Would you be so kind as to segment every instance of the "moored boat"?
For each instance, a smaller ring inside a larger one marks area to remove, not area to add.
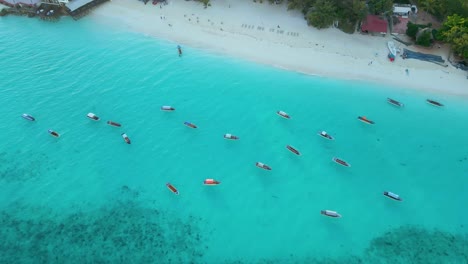
[[[290,116],[285,112],[280,110],[280,111],[275,112],[280,116],[287,119],[290,119]]]
[[[444,106],[443,104],[434,100],[428,99],[426,100],[427,102],[428,103],[435,106],[440,107]]]
[[[129,138],[126,133],[122,133],[121,135],[126,143],[129,144],[131,144],[131,140]]]
[[[351,167],[351,165],[345,161],[341,159],[334,157],[332,160],[336,163],[346,167]]]
[[[236,136],[231,134],[225,134],[224,137],[226,139],[233,140],[237,140],[240,138]]]
[[[401,201],[402,201],[402,198],[397,194],[391,192],[385,191],[383,194],[388,197],[394,200]]]
[[[341,216],[340,214],[335,211],[327,210],[321,210],[321,214],[326,216],[336,218],[340,218]]]
[[[185,123],[184,121],[184,125],[185,125],[191,128],[196,128],[198,127],[194,124],[186,121]]]
[[[88,113],[87,116],[89,119],[96,121],[98,121],[100,118],[93,113]]]
[[[179,193],[177,189],[170,183],[166,183],[167,188],[172,192],[177,195],[179,195]]]
[[[256,162],[256,166],[265,170],[272,170],[271,167],[261,162]]]
[[[317,134],[320,136],[329,140],[333,140],[334,138],[325,131],[319,131]]]
[[[111,126],[117,127],[121,127],[121,124],[113,121],[107,121],[107,124]]]
[[[176,109],[174,107],[170,106],[161,106],[161,110],[164,111],[173,111]]]
[[[32,116],[28,114],[24,113],[23,115],[22,113],[22,118],[23,118],[30,121],[35,121],[35,118]]]
[[[375,122],[366,118],[365,116],[358,116],[358,119],[363,122],[369,124],[374,124]]]
[[[403,107],[404,105],[404,104],[400,102],[390,98],[387,98],[387,102],[395,106],[399,107]]]
[[[289,145],[288,145],[285,147],[293,153],[297,155],[300,155],[300,152],[298,150],[293,147]]]
[[[48,132],[50,134],[55,137],[60,137],[59,133],[58,133],[55,131],[49,129]]]
[[[221,182],[218,181],[213,179],[205,179],[204,181],[204,185],[219,185]]]

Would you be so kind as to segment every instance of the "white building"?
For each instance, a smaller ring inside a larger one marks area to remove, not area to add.
[[[410,13],[414,13],[415,14],[417,13],[417,9],[416,5],[399,5],[395,4],[393,7],[393,14],[396,15],[404,17],[408,17]]]

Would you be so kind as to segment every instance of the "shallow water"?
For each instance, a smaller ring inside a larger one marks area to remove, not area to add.
[[[201,263],[308,263],[316,261],[383,263],[465,263],[468,256],[467,232],[468,214],[464,209],[468,201],[465,191],[468,181],[467,124],[468,106],[466,100],[441,94],[424,94],[418,91],[359,82],[327,79],[279,70],[213,54],[183,46],[184,56],[177,57],[176,44],[93,24],[88,20],[75,21],[64,19],[57,23],[14,17],[2,17],[0,21],[0,104],[3,110],[0,125],[0,136],[4,139],[0,151],[0,192],[2,252],[0,262],[70,262]],[[343,217],[336,220],[319,215],[322,209],[337,210]],[[383,190],[401,194],[404,202],[397,202],[382,196]],[[323,129],[335,136],[334,142],[321,139],[316,133]],[[400,109],[386,103],[387,96],[402,101],[406,106]],[[215,178],[223,183],[217,187],[202,186],[205,178]],[[336,155],[353,165],[347,169],[332,162]],[[428,97],[445,103],[442,109],[424,103]],[[270,165],[273,171],[263,171],[254,166],[258,160]],[[356,120],[361,114],[375,121],[375,125],[368,125]],[[164,185],[170,181],[181,193],[176,197]],[[276,110],[284,110],[293,117],[288,121],[276,115]],[[85,118],[88,111],[97,114],[101,119],[98,123]],[[222,139],[226,132],[241,137],[237,142]],[[295,156],[284,147],[289,144],[297,148],[302,156]],[[176,112],[160,112],[160,105],[173,105]],[[121,129],[105,125],[107,119],[122,123]],[[33,115],[37,121],[29,122],[20,117],[23,112]],[[119,134],[126,132],[133,143],[126,145]],[[60,132],[60,139],[47,134],[47,128]],[[183,125],[184,121],[194,122],[199,128],[191,129]]]

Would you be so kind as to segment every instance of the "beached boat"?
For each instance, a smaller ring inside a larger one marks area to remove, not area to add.
[[[121,135],[126,143],[129,144],[131,144],[131,140],[129,138],[126,133],[122,133]]]
[[[290,119],[290,117],[286,112],[282,111],[277,111],[276,113],[280,116],[286,119]]]
[[[179,193],[177,189],[170,183],[166,183],[167,188],[172,192],[177,195],[179,195]]]
[[[272,170],[271,167],[265,164],[260,162],[256,162],[256,166],[265,170]]]
[[[87,116],[89,119],[96,121],[98,121],[100,118],[93,113],[88,113]]]
[[[394,57],[392,58],[396,58],[397,56],[397,49],[394,42],[392,41],[388,41],[387,44],[390,54]]]
[[[171,106],[161,106],[161,110],[164,111],[175,111],[175,108]]]
[[[341,159],[334,157],[331,159],[336,163],[346,167],[351,167],[351,165],[345,161]]]
[[[117,127],[121,127],[121,124],[113,121],[107,121],[107,124],[111,126]]]
[[[240,138],[236,136],[231,134],[225,134],[224,137],[226,139],[233,140],[237,140]]]
[[[393,99],[389,98],[387,98],[387,102],[395,106],[399,107],[403,107],[404,105],[404,104]]]
[[[60,137],[60,135],[56,132],[52,130],[51,131],[49,128],[48,133],[55,137]]]
[[[289,145],[288,145],[285,147],[293,153],[297,155],[300,155],[300,152],[298,150],[293,147]]]
[[[323,138],[330,140],[331,140],[335,139],[325,131],[319,131],[317,134]]]
[[[30,121],[35,121],[35,118],[28,114],[24,114],[26,113],[22,114],[22,118],[23,118]]]
[[[220,182],[219,181],[212,179],[205,179],[204,181],[204,185],[211,185],[209,186],[218,185],[222,182]]]
[[[194,124],[186,121],[185,123],[184,121],[184,125],[185,125],[191,128],[196,128],[198,127]]]
[[[363,122],[369,124],[375,124],[375,122],[366,118],[365,116],[358,116],[358,119]]]
[[[335,211],[327,210],[321,210],[321,214],[326,216],[336,218],[340,218],[341,216],[340,214]]]
[[[383,194],[388,197],[395,200],[400,201],[402,201],[402,198],[398,195],[394,193],[385,191]]]
[[[442,103],[429,99],[425,100],[430,104],[438,107],[442,107],[443,105]]]

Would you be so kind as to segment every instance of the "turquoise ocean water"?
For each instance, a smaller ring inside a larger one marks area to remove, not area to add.
[[[0,209],[1,263],[319,263],[468,263],[468,194],[468,99],[361,82],[326,79],[277,69],[217,55],[183,46],[184,56],[177,57],[177,44],[94,24],[88,19],[77,21],[63,19],[58,23],[48,23],[34,19],[0,17],[0,139]],[[320,215],[322,209],[337,210],[343,217],[338,220]],[[392,201],[381,194],[384,190],[401,194],[403,202]],[[400,110],[386,103],[387,96],[402,101],[406,106]],[[326,130],[336,138],[328,142],[316,135],[319,130]],[[424,103],[428,97],[445,103],[445,107],[437,108]],[[341,167],[331,161],[336,156],[348,161],[353,167]],[[213,178],[223,182],[215,187],[202,185],[205,178]],[[270,165],[273,171],[264,171],[254,166],[258,160]],[[357,121],[360,114],[377,122],[372,126]],[[286,144],[294,145],[303,155],[296,156],[286,150]],[[168,181],[181,192],[178,197],[165,188]],[[293,117],[289,120],[282,119],[274,113],[282,109]],[[222,139],[226,132],[241,137],[237,142]],[[160,112],[161,105],[174,105],[176,112]],[[36,123],[21,118],[22,112],[36,116]],[[89,111],[102,119],[96,123],[85,117]],[[107,119],[122,123],[122,128],[106,126]],[[119,134],[126,132],[133,143],[126,145]],[[54,139],[46,132],[51,128],[62,135]],[[199,128],[191,129],[183,125],[184,121],[194,122]]]

